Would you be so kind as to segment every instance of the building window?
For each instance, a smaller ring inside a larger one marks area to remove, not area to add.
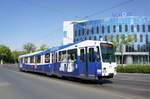
[[[75,40],[78,42],[78,39]]]
[[[148,32],[150,32],[150,25],[148,25]]]
[[[91,40],[91,36],[90,35],[89,40]]]
[[[122,25],[119,25],[119,32],[122,32]]]
[[[119,40],[119,35],[117,35],[116,37],[117,43]]]
[[[105,36],[105,41],[107,41],[107,36]]]
[[[131,48],[131,52],[134,52],[134,45],[132,45]]]
[[[89,29],[87,29],[87,35],[89,35]]]
[[[128,30],[128,26],[126,24],[125,26],[125,32],[129,31]]]
[[[134,38],[135,42],[137,42],[137,35],[135,33]]]
[[[103,25],[102,27],[102,33],[106,32],[105,31],[105,27]]]
[[[135,26],[131,25],[131,32],[134,32],[134,27]]]
[[[78,32],[79,37],[81,34],[79,29]]]
[[[113,41],[113,35],[111,35],[109,39],[111,41]]]
[[[98,37],[94,36],[94,40],[97,40],[97,38]]]
[[[114,25],[113,28],[113,32],[116,32],[116,25]]]
[[[141,31],[140,30],[139,25],[137,25],[137,32]]]
[[[99,36],[99,40],[101,40],[102,36]]]
[[[145,32],[145,25],[142,25],[142,31]]]
[[[138,52],[142,51],[140,49],[140,45],[138,45]]]
[[[148,43],[148,34],[146,34],[146,43]]]
[[[107,26],[107,32],[110,33],[110,26]]]
[[[94,30],[92,26],[91,31],[91,33],[94,34]]]
[[[143,35],[140,35],[140,42],[143,42]]]
[[[75,38],[77,35],[77,31],[75,29]]]
[[[126,52],[128,52],[128,45],[125,46]]]
[[[84,35],[84,29],[82,29],[82,35]]]
[[[97,25],[96,31],[98,35],[99,32],[99,27]]]

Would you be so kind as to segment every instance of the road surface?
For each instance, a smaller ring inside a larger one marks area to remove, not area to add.
[[[110,81],[111,80],[101,81],[85,81],[61,79],[56,77],[50,77],[43,75],[36,74],[30,73],[19,72],[17,68],[12,66],[0,66],[0,99],[150,99],[150,75],[146,74],[118,74],[115,78]]]

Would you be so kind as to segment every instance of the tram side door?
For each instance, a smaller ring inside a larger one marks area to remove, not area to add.
[[[84,47],[86,48],[81,48],[80,51],[80,63],[81,67],[80,65],[81,69],[81,73],[84,77],[89,78],[90,77],[91,78],[95,77],[95,68],[94,64],[95,66],[94,62],[95,64],[94,60],[95,62],[94,55],[94,48],[92,47]]]

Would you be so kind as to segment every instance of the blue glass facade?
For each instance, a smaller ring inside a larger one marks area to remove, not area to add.
[[[137,64],[142,63],[149,63],[150,59],[150,21],[150,17],[140,17],[129,16],[125,17],[110,17],[102,19],[96,20],[86,21],[78,23],[74,25],[74,42],[77,42],[85,40],[99,40],[103,39],[104,40],[108,40],[119,39],[120,34],[121,35],[130,36],[134,37],[134,43],[131,45],[129,45],[125,46],[124,56],[125,58],[124,63],[131,63]],[[120,63],[121,58],[119,54],[116,54],[116,58],[118,63]]]

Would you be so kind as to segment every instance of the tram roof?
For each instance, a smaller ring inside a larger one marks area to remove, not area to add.
[[[82,42],[102,42],[106,43],[106,42],[107,41],[99,41],[91,40],[88,40],[84,41],[73,43],[66,45],[55,47],[53,47],[43,51],[39,51],[32,53],[27,54],[19,56],[19,58],[26,57],[37,56],[38,55],[45,54],[51,52],[57,51],[71,46],[74,45],[76,45]],[[111,42],[107,42],[108,43],[109,43]]]
[[[28,57],[36,55],[40,55],[43,51],[39,51],[31,53],[28,54],[20,55],[19,58],[26,57]]]

